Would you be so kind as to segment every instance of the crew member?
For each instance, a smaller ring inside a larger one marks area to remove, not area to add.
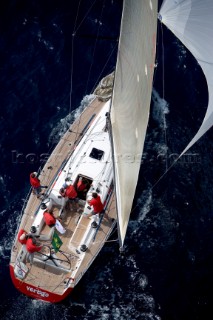
[[[65,198],[67,197],[69,200],[73,200],[77,198],[77,193],[73,185],[69,185],[65,188],[61,188],[60,191],[61,196]]]
[[[30,260],[30,264],[32,265],[34,256],[34,253],[37,252],[41,251],[42,247],[43,246],[38,246],[36,243],[36,242],[35,238],[30,235],[29,236],[29,237],[26,242],[26,247],[28,254],[27,260]]]
[[[38,199],[41,195],[40,194],[42,188],[48,188],[48,186],[41,186],[40,181],[37,176],[37,174],[38,173],[34,172],[30,174],[30,183],[32,187],[33,191],[34,194],[38,196],[37,197]]]
[[[84,198],[85,199],[87,191],[88,191],[88,183],[85,178],[80,177],[77,184],[77,189],[78,195],[80,198]]]
[[[60,197],[62,196],[63,197],[61,205],[61,210],[60,208],[59,215],[60,217],[63,216],[63,210],[67,201],[69,200],[70,201],[77,203],[78,198],[77,197],[77,193],[73,185],[71,184],[70,184],[65,187],[67,188],[62,187],[59,192],[60,194],[59,198]]]
[[[50,227],[51,227],[55,226],[56,220],[56,218],[54,216],[52,211],[51,210],[48,210],[44,211],[43,215],[45,223]]]
[[[97,193],[93,192],[95,193],[92,193],[92,199],[88,201],[87,201],[89,205],[93,207],[93,209],[92,213],[88,214],[87,216],[88,218],[93,215],[95,214],[99,214],[103,212],[104,210],[104,206],[101,201],[100,197]]]

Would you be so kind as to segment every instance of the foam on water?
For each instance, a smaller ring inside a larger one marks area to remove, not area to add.
[[[175,42],[177,50],[178,63],[176,67],[181,69],[182,71],[182,68],[186,69],[186,65],[185,62],[187,55],[187,51],[183,44],[176,38]]]
[[[21,319],[20,320],[29,318],[33,320],[41,319],[43,320],[47,320],[51,319],[56,320],[59,318],[62,320],[76,319],[85,320],[97,319],[98,320],[135,320],[159,320],[161,319],[158,315],[151,311],[140,311],[136,310],[135,305],[135,301],[131,299],[130,302],[117,301],[117,304],[111,304],[110,300],[108,304],[96,303],[83,304],[74,302],[70,305],[53,305],[46,303],[30,299],[21,295],[14,298],[10,300],[10,309],[0,316],[2,320],[15,319]],[[140,303],[149,305],[152,303],[152,299],[149,297],[144,295],[140,297]],[[22,307],[24,304],[24,308]]]
[[[165,115],[169,113],[169,111],[168,104],[165,99],[161,98],[158,92],[154,89],[153,88],[152,95],[153,107],[153,111],[152,116],[153,114],[153,119],[156,120],[161,128],[165,128],[166,124],[165,123]]]
[[[18,295],[10,300],[10,306],[9,310],[5,312],[4,316],[0,319],[5,319],[3,320],[10,319],[28,319],[28,318],[32,320],[42,319],[47,320],[51,318],[52,319],[56,319],[55,311],[57,311],[57,307],[48,303],[43,302],[41,301],[30,299],[23,295]],[[67,318],[63,318],[61,319],[65,319]]]
[[[152,97],[152,104],[150,120],[150,126],[148,127],[145,144],[144,148],[143,159],[143,163],[149,163],[149,167],[151,168],[153,167],[152,164],[159,164],[161,161],[166,159],[167,154],[168,150],[167,141],[167,133],[168,125],[166,120],[166,116],[169,112],[169,108],[168,104],[165,99],[161,98],[159,93],[153,88]],[[151,167],[150,166],[151,163]]]
[[[143,191],[142,195],[137,199],[137,204],[139,208],[140,212],[139,217],[139,221],[143,221],[145,218],[148,212],[149,212],[152,205],[152,190],[151,188],[147,188],[149,189]]]
[[[10,251],[12,247],[13,242],[16,231],[15,229],[19,224],[21,216],[20,215],[20,211],[12,210],[15,209],[13,205],[10,210],[6,211],[5,209],[4,214],[4,221],[1,225],[0,230],[2,237],[1,235],[0,242],[0,257],[4,259],[9,258],[10,258]]]
[[[86,107],[93,101],[95,97],[92,93],[91,95],[86,95],[82,100],[80,106],[76,109],[72,110],[65,118],[61,119],[59,123],[53,128],[49,136],[49,137],[48,141],[49,145],[57,143],[64,134],[68,129],[73,122],[77,119]]]

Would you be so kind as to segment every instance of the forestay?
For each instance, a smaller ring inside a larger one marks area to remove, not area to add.
[[[208,129],[210,129],[213,124],[213,0],[187,0],[183,1],[165,0],[162,5],[160,12],[160,17],[162,21],[181,41],[190,51],[194,56],[200,65],[206,77],[209,95],[208,106],[206,114],[200,129],[182,153],[186,152]]]
[[[157,0],[125,0],[124,5],[121,27],[121,31],[115,77],[114,89],[112,101],[111,117],[115,168],[115,178],[118,218],[121,242],[121,247],[123,245],[137,183],[143,148],[146,132],[149,114],[155,58],[157,20]]]

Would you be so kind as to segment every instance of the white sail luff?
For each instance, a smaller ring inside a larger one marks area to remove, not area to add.
[[[208,106],[205,117],[201,126],[197,133],[181,154],[185,153],[198,139],[210,129],[213,124],[213,19],[212,15],[213,9],[213,0],[187,0],[181,1],[165,0],[162,5],[160,12],[161,20],[181,41],[190,51],[199,63],[203,71],[206,78],[208,89],[209,98],[208,102]]]
[[[124,3],[119,46],[112,103],[111,117],[113,140],[113,144],[115,159],[115,177],[117,204],[118,216],[121,242],[123,245],[137,183],[146,131],[148,122],[150,104],[152,88],[152,83],[155,57],[157,19],[157,0],[126,0]]]

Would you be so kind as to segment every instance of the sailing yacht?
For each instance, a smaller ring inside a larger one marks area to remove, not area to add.
[[[67,297],[91,265],[110,235],[113,229],[117,225],[120,246],[121,251],[123,248],[130,214],[138,178],[149,115],[155,59],[157,24],[157,19],[164,23],[183,43],[193,54],[202,68],[207,80],[209,92],[209,101],[206,115],[199,131],[182,153],[188,150],[213,124],[213,101],[212,91],[213,81],[212,62],[213,50],[211,33],[213,28],[213,4],[211,0],[189,0],[181,1],[165,0],[158,15],[157,10],[158,0],[124,0],[117,61],[114,79],[112,74],[101,82],[101,90],[95,89],[94,98],[61,139],[39,174],[39,178],[42,184],[49,186],[44,195],[38,199],[32,192],[23,209],[23,215],[18,231],[23,230],[29,233],[34,228],[34,237],[38,237],[42,250],[34,253],[32,263],[28,259],[28,254],[25,244],[20,243],[17,232],[11,253],[10,268],[11,278],[16,288],[30,297],[50,302],[58,302]],[[78,194],[76,201],[71,201],[61,196],[60,191],[62,187],[66,188],[71,184],[76,190],[78,182],[83,179],[86,183],[86,187],[83,193]],[[99,196],[104,207],[104,211],[98,214],[91,215],[92,209],[89,202],[94,192]],[[51,209],[56,217],[61,217],[59,221],[51,228],[45,224],[43,214],[47,209]],[[113,83],[113,94],[109,92],[109,82]],[[104,82],[107,88],[104,94]]]

